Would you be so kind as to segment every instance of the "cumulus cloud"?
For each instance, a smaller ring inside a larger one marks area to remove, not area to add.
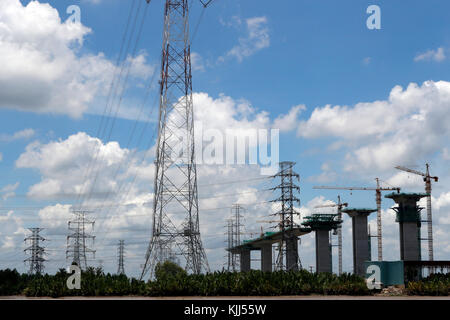
[[[435,50],[429,50],[424,53],[418,54],[414,59],[415,62],[424,61],[430,61],[441,62],[445,60],[446,56],[443,48],[441,47]]]
[[[303,105],[300,105],[292,107],[288,114],[278,116],[274,121],[273,127],[276,128],[280,129],[281,132],[284,132],[291,131],[297,128],[298,122],[298,118],[301,112],[305,110],[306,110],[306,106]]]
[[[65,114],[74,117],[79,117],[88,110],[89,106],[97,95],[106,95],[106,91],[114,73],[114,64],[105,57],[103,53],[94,54],[80,53],[85,38],[93,31],[79,22],[68,21],[62,22],[57,10],[50,5],[32,1],[25,6],[18,0],[5,0],[0,2],[0,60],[9,62],[2,65],[0,72],[0,108],[4,108],[43,113]],[[137,57],[131,58],[137,67],[132,67],[130,72],[132,76],[140,78],[144,77],[150,72],[149,67],[145,65],[145,55],[141,54]]]
[[[298,136],[306,138],[317,138],[328,137],[337,139],[341,146],[352,146],[345,159],[347,171],[381,171],[391,169],[396,165],[406,163],[414,163],[437,151],[442,150],[442,146],[447,142],[450,131],[448,124],[450,120],[450,115],[448,111],[450,107],[450,82],[442,81],[426,81],[421,86],[412,83],[405,89],[399,86],[393,88],[387,100],[359,103],[352,107],[346,106],[328,106],[316,108],[308,119],[300,122],[298,132]]]
[[[91,177],[86,183],[83,178],[86,176],[86,171],[90,164],[95,160],[96,168],[101,167],[103,171],[98,177],[96,192],[105,192],[112,191],[117,183],[111,179],[113,175],[115,167],[129,154],[129,150],[122,149],[117,142],[111,142],[104,144],[99,139],[88,136],[86,133],[80,132],[70,136],[66,140],[54,141],[47,144],[42,144],[38,142],[34,142],[28,145],[25,152],[21,154],[16,163],[17,168],[28,168],[38,170],[42,176],[42,180],[38,183],[30,187],[28,195],[32,197],[46,198],[61,194],[75,194],[89,192],[94,182],[94,177]]]
[[[267,17],[263,16],[259,17],[255,17],[246,19],[246,37],[239,37],[239,44],[235,46],[227,52],[226,57],[235,57],[240,63],[246,58],[251,56],[257,52],[261,50],[270,46],[270,40],[269,29],[267,26],[268,22]],[[220,57],[218,61],[223,61],[225,57]]]

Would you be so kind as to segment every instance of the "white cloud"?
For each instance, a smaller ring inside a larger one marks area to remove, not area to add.
[[[10,236],[5,236],[5,238],[3,240],[3,244],[1,248],[4,249],[10,249],[15,248],[15,245],[14,238]]]
[[[44,228],[51,229],[52,233],[58,233],[65,234],[67,231],[67,223],[70,218],[72,218],[71,210],[73,205],[67,205],[57,204],[55,205],[47,206],[43,209],[39,210],[38,215],[42,220],[41,225]],[[60,232],[55,232],[57,230]]]
[[[98,175],[95,192],[102,193],[114,190],[117,182],[114,179],[114,170],[121,161],[128,156],[129,150],[121,149],[117,142],[111,142],[104,144],[98,139],[90,137],[86,133],[80,132],[69,137],[65,140],[43,144],[36,142],[30,144],[26,147],[26,151],[20,156],[16,162],[17,168],[25,168],[38,169],[43,179],[37,184],[30,187],[28,195],[32,197],[45,198],[56,196],[62,194],[72,194],[85,193],[90,191],[95,179],[93,176],[85,182],[86,171],[90,164],[95,162],[95,166],[91,167],[92,172],[97,173],[102,167],[102,173]]]
[[[308,177],[308,181],[312,182],[321,183],[329,183],[335,181],[337,177],[337,173],[332,169],[329,163],[323,163],[321,167],[321,171],[322,171],[319,175],[313,176]]]
[[[192,52],[191,54],[191,58],[192,70],[195,71],[205,71],[205,65],[203,61],[203,59],[201,55],[195,52]]]
[[[295,106],[290,110],[288,114],[278,116],[274,121],[273,128],[277,128],[280,129],[280,132],[285,132],[290,131],[296,129],[296,128],[298,124],[298,118],[301,112],[307,109],[304,105],[297,105],[299,106]]]
[[[445,60],[446,56],[443,48],[441,47],[435,50],[429,50],[424,53],[420,54],[417,55],[414,59],[415,62],[422,61],[430,61],[441,62]]]
[[[398,186],[404,189],[408,188],[409,189],[423,189],[423,183],[424,185],[423,179],[422,177],[417,175],[408,173],[406,172],[400,171],[395,174],[390,178],[387,181],[388,184],[392,186]]]
[[[238,28],[242,23],[242,22],[241,18],[237,15],[233,15],[229,21],[227,21],[223,20],[225,19],[219,18],[219,22],[222,26]]]
[[[269,30],[267,26],[268,21],[264,15],[260,17],[255,17],[246,19],[247,33],[245,37],[239,37],[239,44],[232,48],[225,56],[236,58],[241,63],[245,58],[249,57],[259,51],[270,46],[270,39]],[[223,61],[226,57],[220,57],[218,61]]]
[[[443,147],[442,155],[444,160],[450,160],[450,152],[448,148],[446,146],[444,149]]]
[[[62,22],[57,10],[47,4],[31,1],[24,7],[19,0],[2,0],[0,4],[0,60],[9,62],[2,65],[0,72],[0,108],[4,108],[43,113],[65,114],[74,117],[79,117],[86,111],[97,95],[106,95],[114,72],[114,64],[107,59],[103,53],[93,54],[81,54],[84,38],[93,31],[78,22]],[[130,73],[133,77],[144,77],[150,72],[149,67],[145,65],[145,56],[141,54],[134,59],[136,66],[132,66]]]
[[[1,134],[0,136],[0,140],[9,142],[21,139],[29,139],[35,135],[35,131],[33,129],[29,128],[13,133],[15,134],[10,135],[6,134]]]
[[[19,182],[18,182],[14,184],[9,184],[0,189],[0,193],[3,200],[7,200],[9,198],[14,196],[15,195],[15,191],[18,187],[19,186]]]
[[[448,124],[450,120],[450,82],[442,81],[426,81],[421,86],[411,83],[405,90],[398,85],[392,89],[388,100],[360,103],[352,107],[346,106],[334,106],[328,105],[314,110],[309,119],[300,122],[298,131],[298,135],[305,138],[319,138],[324,137],[337,138],[341,146],[348,146],[349,148],[345,161],[347,171],[354,171],[377,172],[389,170],[396,165],[421,161],[433,153],[442,150],[442,146],[447,142],[450,131]]]

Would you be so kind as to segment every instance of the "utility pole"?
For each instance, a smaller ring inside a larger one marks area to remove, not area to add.
[[[429,261],[434,261],[433,246],[433,241],[432,218],[431,195],[432,189],[431,180],[438,182],[439,177],[430,175],[429,165],[427,162],[426,167],[426,173],[420,172],[415,170],[400,166],[396,166],[395,168],[400,170],[418,175],[422,176],[425,183],[425,191],[427,195],[427,220],[425,221],[427,224],[428,238],[428,249]]]
[[[145,262],[141,275],[141,280],[149,271],[152,279],[155,265],[164,260],[165,252],[169,251],[184,259],[185,270],[196,275],[210,270],[200,236],[197,180],[194,139],[194,122],[192,90],[191,57],[189,35],[189,15],[188,0],[165,0],[162,60],[160,86],[160,101],[154,186],[153,217],[152,232],[145,258]]]
[[[25,253],[30,252],[30,257],[24,260],[25,263],[29,263],[29,274],[42,274],[44,267],[43,262],[46,261],[43,257],[45,253],[45,248],[40,246],[40,242],[47,240],[38,233],[44,229],[40,228],[27,228],[33,233],[24,239],[25,242],[31,242],[29,247],[24,250]]]
[[[83,210],[75,210],[71,212],[74,214],[74,219],[68,222],[68,229],[71,233],[67,236],[67,240],[66,259],[72,259],[72,263],[78,264],[76,265],[85,270],[87,267],[87,259],[86,254],[89,253],[95,257],[95,251],[87,246],[87,240],[92,240],[92,245],[96,237],[87,232],[86,226],[90,226],[92,232],[94,227],[95,222],[92,220],[87,218],[86,215],[91,212]]]
[[[298,247],[297,238],[292,236],[288,231],[292,230],[295,225],[294,220],[294,216],[299,216],[300,214],[294,208],[295,203],[301,204],[299,198],[295,196],[294,191],[300,192],[300,188],[294,183],[294,178],[299,182],[300,176],[292,169],[296,162],[280,162],[280,171],[273,177],[281,179],[281,183],[271,190],[280,190],[281,194],[280,197],[272,201],[281,203],[281,210],[274,214],[279,216],[280,224],[279,224],[282,237],[279,247],[279,251],[276,264],[276,270],[287,270],[298,269],[298,264],[301,264],[298,254]],[[293,246],[292,250],[296,256],[296,262],[292,265],[288,266],[285,262],[286,251],[288,245]]]
[[[118,249],[118,269],[117,274],[120,275],[125,274],[124,265],[124,240],[119,240]]]

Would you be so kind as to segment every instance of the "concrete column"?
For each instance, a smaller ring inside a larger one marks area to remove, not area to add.
[[[421,220],[420,216],[421,208],[416,204],[420,199],[427,196],[427,194],[415,193],[394,193],[384,196],[387,198],[391,198],[396,202],[398,206],[393,208],[396,213],[396,220],[399,224],[400,252],[400,259],[406,261],[421,261],[420,229],[421,227]]]
[[[353,261],[354,273],[364,277],[366,273],[364,266],[364,262],[370,260],[369,253],[368,221],[367,217],[369,213],[357,212],[357,210],[354,214],[348,213],[352,218],[352,227],[353,249]]]
[[[420,228],[418,227],[416,222],[399,222],[400,244],[400,250],[401,260],[410,261],[421,261],[420,242]]]
[[[264,272],[272,272],[272,244],[268,243],[270,244],[265,244],[262,246],[261,247],[261,270]]]
[[[330,251],[329,236],[329,230],[316,230],[316,272],[332,272],[332,263]]]
[[[298,241],[297,237],[294,236],[292,237],[286,241],[286,262],[287,270],[292,270],[297,271],[298,269]]]
[[[242,250],[240,254],[240,268],[241,272],[247,272],[251,270],[250,265],[251,259],[250,261],[251,254],[250,256],[251,251],[249,250]]]

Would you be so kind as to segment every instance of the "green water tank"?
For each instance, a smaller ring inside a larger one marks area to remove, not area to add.
[[[383,287],[397,285],[404,285],[404,266],[403,261],[366,261],[365,264],[366,276],[366,280],[370,278],[372,279],[377,276],[376,274],[379,269],[379,280]]]

